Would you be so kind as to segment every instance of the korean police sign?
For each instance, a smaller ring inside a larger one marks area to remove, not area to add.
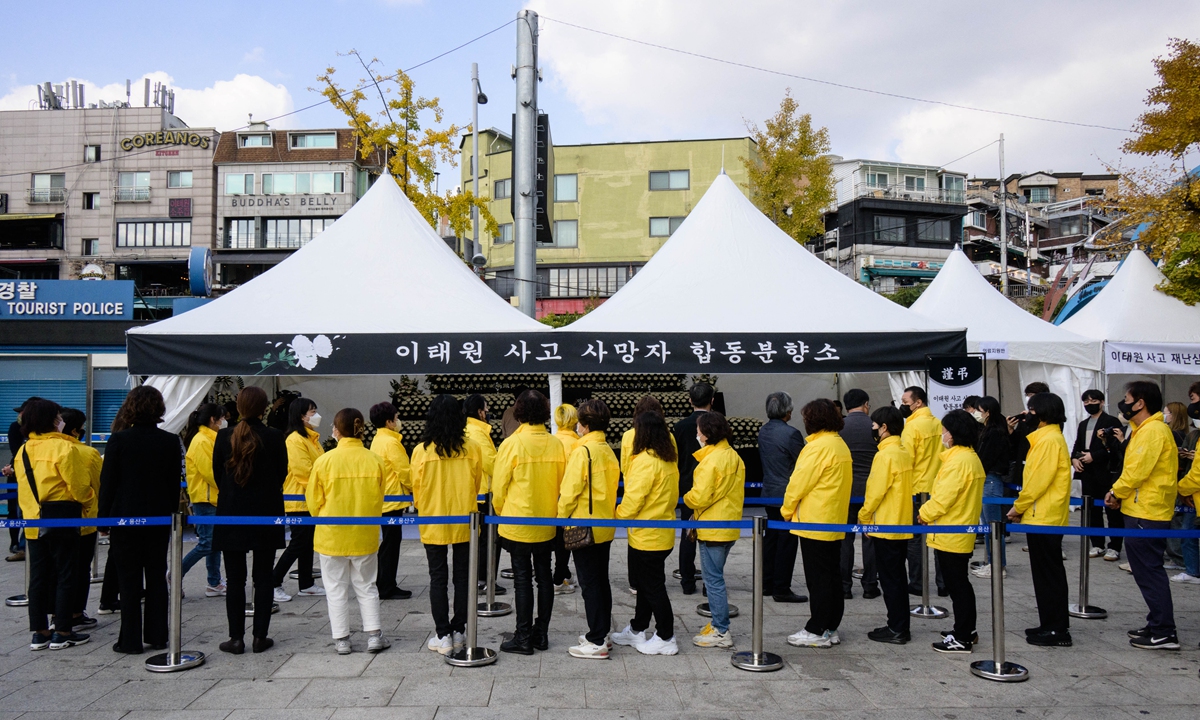
[[[927,391],[930,410],[935,417],[942,418],[952,410],[961,409],[965,398],[972,395],[984,396],[985,392],[984,359],[983,355],[960,354],[962,355],[927,355]]]
[[[0,280],[0,320],[133,320],[134,281],[32,280]]]

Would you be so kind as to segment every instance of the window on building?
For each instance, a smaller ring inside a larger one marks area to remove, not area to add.
[[[125,202],[148,201],[150,197],[150,171],[136,171],[134,172],[118,172],[118,186],[115,193],[114,201]]]
[[[1091,188],[1089,189],[1085,189],[1085,194],[1089,196],[1100,197],[1105,197],[1105,190],[1102,188]]]
[[[950,235],[950,222],[948,219],[938,220],[930,220],[922,219],[917,221],[918,240],[928,242],[949,242],[951,238]]]
[[[629,276],[629,270],[624,267],[573,267],[569,268],[549,268],[548,289],[550,297],[609,297],[623,287]]]
[[[82,209],[89,210],[94,210],[98,208],[98,204],[99,192],[86,192],[82,194]]]
[[[191,245],[191,220],[185,221],[167,221],[117,222],[117,247],[175,247]]]
[[[494,244],[504,244],[513,242],[513,223],[506,223],[498,225],[499,234],[494,238]]]
[[[30,196],[30,202],[62,202],[66,200],[65,174],[33,174],[32,179],[32,186]]]
[[[101,161],[101,145],[85,145],[84,163],[97,163]]]
[[[189,188],[193,187],[193,171],[168,171],[168,188]]]
[[[668,237],[674,233],[682,223],[685,218],[682,215],[677,217],[651,217],[649,221],[650,225],[650,237]]]
[[[336,218],[280,218],[276,219],[266,219],[264,223],[264,248],[298,248],[307,244],[327,228],[333,224]]]
[[[494,200],[507,199],[511,198],[512,194],[512,180],[510,179],[495,180],[493,190]]]
[[[344,172],[323,172],[321,173],[312,173],[311,188],[311,192],[320,194],[323,193],[340,193],[344,192]]]
[[[686,170],[672,170],[670,171],[653,171],[649,173],[650,179],[650,190],[654,191],[661,190],[685,190],[690,188],[690,171]]]
[[[868,172],[866,175],[866,182],[869,187],[873,187],[886,188],[889,183],[889,173],[873,172]]]
[[[150,183],[150,172],[120,172],[118,175],[118,187],[149,187]]]
[[[83,238],[82,241],[81,254],[84,256],[95,256],[99,254],[99,238]]]
[[[226,186],[225,191],[227,195],[231,195],[254,194],[254,174],[250,173],[231,173],[226,175]]]
[[[297,133],[290,136],[291,148],[295,149],[304,148],[336,148],[336,133]]]
[[[1030,203],[1047,203],[1051,202],[1051,189],[1048,187],[1033,187],[1026,189],[1025,194]]]
[[[234,249],[251,249],[259,247],[255,231],[255,221],[251,219],[227,219],[223,247]]]
[[[986,218],[986,212],[977,210],[968,213],[963,220],[964,227],[973,227],[985,230],[987,229]]]
[[[876,243],[893,244],[905,244],[905,221],[904,217],[884,216],[874,216],[874,239]]]
[[[939,181],[946,200],[950,202],[963,202],[965,197],[964,191],[965,187],[965,179],[959,176],[941,175]]]
[[[556,247],[571,248],[578,247],[578,221],[574,220],[562,220],[554,222],[554,238]]]
[[[925,189],[925,178],[918,176],[905,176],[905,190],[908,191],[923,192]]]
[[[573,202],[577,201],[577,175],[573,174],[564,174],[562,175],[555,175],[555,193],[554,198],[555,202]]]
[[[269,134],[254,134],[252,135],[240,135],[241,147],[272,147],[272,136]]]

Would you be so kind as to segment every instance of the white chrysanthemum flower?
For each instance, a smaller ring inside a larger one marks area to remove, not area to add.
[[[332,343],[327,336],[322,334],[315,337],[313,341],[312,345],[317,355],[322,358],[329,358],[333,351]]]
[[[307,370],[311,370],[316,367],[318,360],[318,353],[313,342],[303,335],[297,335],[293,339],[289,347],[295,355],[298,363],[302,367]]]

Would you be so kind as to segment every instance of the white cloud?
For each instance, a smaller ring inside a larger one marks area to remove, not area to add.
[[[175,92],[175,114],[192,127],[214,127],[220,130],[231,130],[246,125],[250,112],[261,121],[288,113],[294,109],[293,97],[283,84],[273,84],[258,75],[239,74],[228,80],[218,80],[209,87],[198,89],[175,87],[172,76],[157,70],[133,81],[129,100],[135,108],[144,104],[144,78],[150,78],[152,89],[155,82],[165,84]],[[68,78],[80,82],[85,88],[85,99],[88,104],[126,100],[126,87],[124,82],[100,86],[86,79]],[[38,95],[36,85],[9,87],[8,92],[0,97],[0,111],[35,108]],[[273,127],[290,128],[292,117],[271,121]]]

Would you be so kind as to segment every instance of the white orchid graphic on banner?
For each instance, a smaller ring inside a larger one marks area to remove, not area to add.
[[[281,349],[283,342],[273,342],[274,347],[257,360],[250,364],[260,366],[259,374],[279,363],[283,363],[288,367],[301,367],[311,372],[317,365],[320,358],[329,358],[335,349],[331,340],[328,336],[322,334],[310,339],[304,335],[296,335],[291,342]],[[341,336],[334,336],[335,340]],[[270,341],[265,344],[272,345]],[[274,354],[270,351],[275,350]]]

